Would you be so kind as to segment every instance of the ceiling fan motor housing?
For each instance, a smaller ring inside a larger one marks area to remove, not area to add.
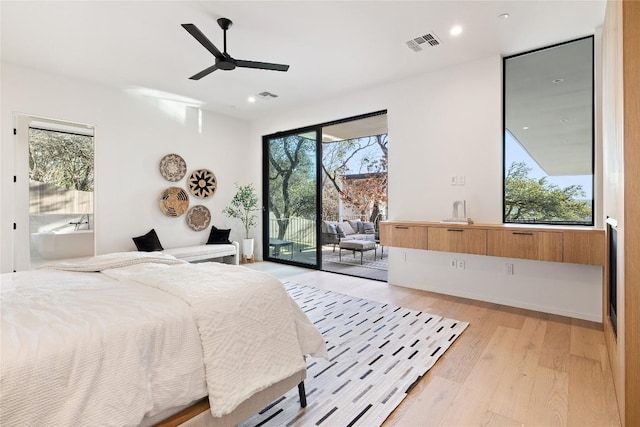
[[[218,69],[226,71],[232,70],[236,68],[236,64],[234,59],[229,57],[223,60],[216,58],[215,61],[216,64]]]

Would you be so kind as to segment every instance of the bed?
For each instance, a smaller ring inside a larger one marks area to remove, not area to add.
[[[178,425],[195,416],[197,425],[234,425],[304,380],[306,373],[305,355],[326,357],[325,343],[321,335],[286,292],[280,282],[268,274],[238,266],[219,263],[190,264],[166,254],[129,252],[98,256],[81,261],[51,263],[38,270],[1,275],[1,377],[0,418],[2,425],[56,425]],[[302,404],[305,390],[300,387]]]

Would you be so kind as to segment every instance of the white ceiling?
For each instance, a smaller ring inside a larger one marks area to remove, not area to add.
[[[157,1],[80,1],[70,2],[1,1],[1,58],[8,63],[64,75],[126,90],[138,90],[153,96],[181,99],[205,109],[244,119],[252,119],[303,105],[490,55],[508,55],[591,34],[603,22],[605,1],[448,1]],[[193,23],[218,47],[222,50],[222,32],[215,21],[220,17],[228,17],[235,22],[228,32],[227,51],[237,59],[282,63],[291,65],[289,72],[238,69],[231,71],[217,71],[198,81],[188,80],[190,76],[213,64],[213,56],[181,27],[181,23]],[[432,32],[442,41],[442,45],[415,53],[404,44],[407,40]],[[247,97],[264,91],[280,95],[274,100],[259,100],[249,105]],[[463,26],[463,33],[457,37],[449,36],[449,28],[455,24]],[[510,19],[497,18],[502,13],[510,13]]]
[[[323,142],[335,142],[350,139],[354,139],[371,136],[386,134],[388,131],[386,113],[341,123],[322,127],[323,137]]]
[[[588,38],[571,43],[511,58],[506,61],[505,78],[505,125],[520,144],[547,174],[552,176],[573,175],[591,175],[593,171],[592,151],[593,143],[593,114],[592,110],[593,92],[592,39]]]

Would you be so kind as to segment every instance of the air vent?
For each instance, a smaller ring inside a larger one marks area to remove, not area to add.
[[[258,96],[263,99],[268,100],[274,99],[278,97],[278,95],[265,91],[260,93],[259,92]]]
[[[440,40],[435,34],[431,33],[427,33],[427,34],[417,37],[406,42],[407,46],[414,51],[417,52],[421,51],[426,48],[439,46],[443,43]]]

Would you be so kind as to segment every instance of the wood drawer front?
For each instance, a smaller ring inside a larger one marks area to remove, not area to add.
[[[604,231],[598,232],[577,232],[565,231],[563,245],[563,262],[604,266],[605,262],[606,244]]]
[[[380,225],[379,234],[380,244],[384,246],[393,246],[392,241],[392,235],[393,225],[389,224],[381,223]]]
[[[516,230],[489,230],[487,237],[487,255],[503,257],[559,262],[563,262],[563,232],[514,231]]]
[[[451,252],[482,255],[486,255],[486,230],[478,229],[469,229],[453,227],[428,227],[428,250]]]
[[[427,249],[427,227],[423,226],[397,225],[391,225],[391,246],[416,249]]]

